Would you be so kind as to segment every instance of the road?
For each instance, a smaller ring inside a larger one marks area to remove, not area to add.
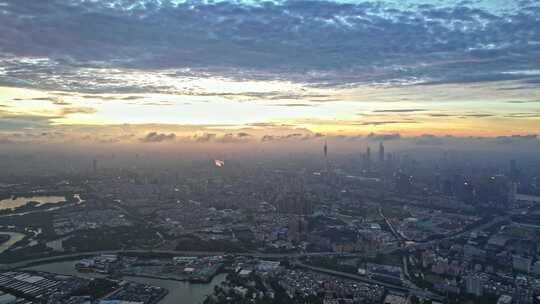
[[[382,208],[379,208],[379,214],[384,220],[387,225],[390,229],[395,238],[402,244],[404,245],[405,241],[408,241],[402,237],[404,236],[400,234],[395,230],[395,229],[391,223],[382,211]]]
[[[281,258],[297,259],[303,257],[331,256],[350,257],[358,257],[354,254],[345,254],[333,252],[296,253],[258,253],[254,252],[232,253],[217,251],[186,251],[164,250],[111,250],[107,251],[100,251],[84,252],[46,257],[37,259],[27,260],[19,262],[7,264],[0,264],[0,270],[24,268],[33,265],[40,264],[44,264],[60,260],[65,260],[81,258],[105,254],[158,254],[184,256],[211,256],[231,254],[235,256],[243,256],[266,259],[283,259]]]
[[[404,238],[403,234],[397,232],[390,221],[388,219],[384,214],[382,211],[382,208],[379,208],[379,213],[381,217],[385,220],[385,222],[390,229],[395,238],[398,240],[400,247],[398,248],[406,248],[408,240]],[[412,287],[413,288],[417,288],[414,283],[410,282],[411,277],[409,272],[408,261],[408,257],[407,253],[404,253],[401,258],[402,262],[402,269],[404,276],[406,280],[404,280],[408,286]]]

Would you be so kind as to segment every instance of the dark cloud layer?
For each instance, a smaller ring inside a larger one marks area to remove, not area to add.
[[[172,133],[166,134],[167,133],[149,132],[145,137],[140,139],[140,141],[147,143],[154,143],[168,141],[174,140],[176,138],[176,134]]]
[[[451,6],[422,5],[414,7],[400,8],[380,2],[360,2],[356,4],[319,1],[258,2],[248,5],[237,2],[209,2],[189,1],[179,4],[164,0],[129,1],[125,0],[105,0],[101,1],[67,0],[34,1],[29,0],[5,0],[0,8],[0,83],[16,86],[33,86],[67,90],[91,91],[96,87],[110,89],[110,79],[98,73],[100,68],[163,69],[182,69],[178,76],[210,72],[223,72],[243,78],[290,78],[331,85],[338,85],[363,82],[388,84],[423,83],[429,84],[478,82],[504,80],[523,80],[526,86],[539,86],[540,75],[529,71],[540,70],[540,5],[537,1],[520,2],[514,10],[491,11],[460,2]],[[122,87],[114,87],[116,91],[132,92],[168,89],[162,85],[141,88],[128,82]]]
[[[367,137],[368,140],[378,141],[382,141],[395,140],[401,139],[401,135],[398,133],[385,134],[369,133]]]
[[[526,141],[531,141],[539,139],[537,134],[528,134],[526,135],[518,135],[504,136],[500,136],[495,139],[497,143],[504,144],[513,144]]]
[[[378,110],[372,111],[375,113],[409,113],[422,112],[427,110],[425,109],[386,109],[382,110]]]

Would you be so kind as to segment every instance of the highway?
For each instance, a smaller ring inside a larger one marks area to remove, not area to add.
[[[100,251],[84,252],[69,254],[52,256],[43,258],[27,260],[19,262],[6,264],[0,264],[0,270],[24,268],[33,265],[44,264],[60,260],[69,260],[105,254],[158,254],[182,256],[213,256],[230,254],[236,256],[245,256],[264,259],[283,259],[281,258],[297,259],[303,257],[331,256],[350,257],[355,257],[358,255],[352,254],[345,254],[333,252],[294,253],[261,253],[253,252],[231,253],[216,251],[186,251],[164,250],[111,250],[107,251]]]

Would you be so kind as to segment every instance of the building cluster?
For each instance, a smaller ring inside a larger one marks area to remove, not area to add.
[[[404,239],[418,241],[426,240],[435,235],[439,236],[450,235],[457,233],[482,219],[477,216],[450,212],[441,210],[437,210],[411,205],[404,205],[402,208],[401,216],[391,218],[391,222],[398,232],[402,235]],[[401,208],[396,206],[395,208]],[[395,209],[392,211],[395,213]]]
[[[510,303],[534,303],[535,296],[540,294],[540,248],[538,244],[539,231],[540,227],[534,227],[517,224],[496,224],[480,231],[476,231],[467,236],[443,243],[428,246],[416,251],[416,255],[412,260],[419,270],[416,274],[420,276],[436,290],[440,292],[479,298],[488,296],[501,298],[505,301],[511,299]]]
[[[385,289],[382,287],[356,281],[344,279],[301,269],[284,269],[276,274],[280,277],[279,282],[280,286],[285,289],[290,298],[316,296],[323,298],[325,303],[329,304],[338,303],[380,303]]]
[[[380,303],[385,293],[384,287],[319,273],[306,269],[282,265],[280,262],[245,258],[237,258],[233,264],[233,271],[222,285],[216,289],[215,293],[207,299],[207,303],[238,303],[246,299],[253,299],[252,304],[265,299],[280,303],[307,302],[316,300],[326,304],[343,303]]]
[[[86,258],[79,261],[75,264],[75,268],[81,272],[94,272],[108,274],[116,276],[138,276],[174,280],[196,282],[208,282],[223,268],[223,256],[191,257],[181,256],[170,258],[139,258],[132,256],[122,256],[107,254],[103,254],[90,258]]]
[[[110,206],[103,209],[95,209],[93,205],[91,208],[78,207],[73,210],[66,210],[66,212],[59,213],[54,217],[53,224],[54,231],[59,236],[67,235],[76,231],[80,231],[103,228],[126,227],[133,225],[133,224],[126,216],[126,214],[116,209],[110,208]]]
[[[119,281],[104,279],[89,279],[43,272],[11,271],[0,273],[0,303],[5,304],[54,304],[106,304],[119,303],[142,304],[156,304],[169,292],[162,288],[133,282]]]
[[[156,304],[160,302],[167,294],[169,291],[161,287],[154,286],[127,281],[122,281],[119,285],[118,290],[114,291],[113,294],[106,296],[105,299],[99,301],[98,304]]]

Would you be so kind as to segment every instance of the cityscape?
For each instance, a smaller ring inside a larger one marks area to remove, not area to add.
[[[540,304],[540,2],[533,0],[509,1],[393,0],[0,0],[0,304]]]
[[[391,151],[392,141],[375,142],[352,155],[335,155],[329,142],[322,139],[319,154],[253,162],[225,158],[164,164],[168,170],[147,164],[134,155],[132,167],[114,167],[110,159],[91,159],[83,173],[70,172],[34,177],[12,175],[2,186],[2,214],[0,218],[3,240],[1,256],[3,272],[0,283],[3,298],[14,303],[90,303],[99,299],[99,303],[157,303],[170,292],[165,287],[128,280],[133,277],[215,285],[201,301],[205,303],[513,303],[537,303],[540,290],[539,230],[540,214],[540,165],[536,159],[512,159],[480,165],[474,158],[457,159],[454,154],[442,153],[431,159],[403,151]],[[57,263],[62,264],[59,275],[54,273]],[[222,279],[218,284],[213,281],[217,275]]]

